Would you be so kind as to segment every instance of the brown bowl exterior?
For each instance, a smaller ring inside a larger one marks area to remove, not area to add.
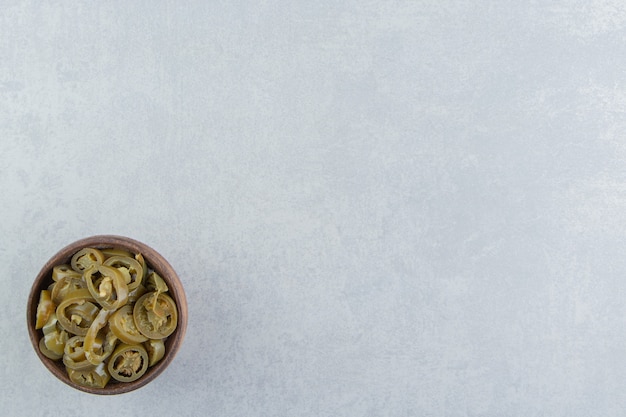
[[[27,307],[27,326],[31,342],[35,351],[42,362],[56,377],[68,385],[81,391],[96,394],[107,395],[120,394],[132,391],[144,386],[153,380],[163,372],[172,361],[180,347],[185,335],[187,324],[187,304],[184,290],[181,282],[174,269],[162,256],[149,246],[130,238],[112,235],[100,235],[85,238],[70,244],[59,251],[45,264],[35,279],[28,298]],[[106,387],[102,389],[81,386],[71,381],[62,362],[49,359],[39,351],[39,342],[42,336],[42,332],[35,329],[37,307],[41,290],[47,288],[52,282],[52,268],[57,265],[69,262],[73,254],[84,247],[91,247],[99,249],[110,248],[119,248],[142,254],[147,264],[163,278],[169,287],[169,293],[176,303],[178,311],[178,325],[173,334],[168,337],[165,343],[166,353],[163,359],[152,367],[140,378],[134,382],[124,383],[118,383],[112,379]]]

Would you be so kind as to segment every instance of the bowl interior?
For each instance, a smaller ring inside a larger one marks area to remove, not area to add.
[[[68,245],[55,254],[43,267],[35,279],[29,295],[27,306],[27,325],[31,342],[35,351],[42,362],[56,377],[65,383],[79,390],[95,394],[119,394],[135,390],[147,384],[156,378],[170,364],[177,352],[183,340],[186,331],[187,321],[187,303],[183,287],[176,273],[169,263],[152,248],[140,242],[126,237],[110,235],[103,235],[85,238]],[[164,279],[169,288],[169,294],[176,302],[178,313],[178,322],[176,330],[165,341],[165,356],[161,361],[149,368],[143,376],[136,381],[125,383],[119,383],[113,379],[102,389],[82,386],[74,383],[69,378],[65,367],[61,360],[55,361],[48,358],[39,351],[39,342],[43,335],[41,330],[35,330],[36,313],[40,291],[47,288],[53,281],[51,276],[53,267],[60,264],[69,263],[73,254],[85,247],[90,247],[99,249],[110,248],[116,248],[125,249],[134,253],[141,253],[147,264],[151,268]]]

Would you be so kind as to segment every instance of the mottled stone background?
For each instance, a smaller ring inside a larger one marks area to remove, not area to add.
[[[305,416],[624,416],[626,401],[626,3],[621,0],[532,1],[345,1],[108,1],[104,2],[0,1],[0,280],[0,402],[5,416],[87,416],[116,409],[120,415]],[[113,399],[76,392],[54,379],[37,359],[29,343],[25,325],[26,296],[40,267],[57,249],[79,238],[100,233],[124,234],[152,245],[176,267],[188,293],[190,321],[184,346],[168,370],[145,388]]]

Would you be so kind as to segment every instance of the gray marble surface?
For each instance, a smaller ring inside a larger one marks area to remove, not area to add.
[[[120,415],[319,416],[622,416],[626,405],[626,256],[626,5],[622,0],[564,1],[365,1],[217,2],[138,1],[124,2],[0,1],[0,276],[4,290],[0,292],[0,402],[5,416],[90,416],[100,409],[119,410]],[[183,347],[167,371],[143,389],[111,399],[77,392],[53,378],[33,354],[25,327],[26,298],[39,267],[59,248],[79,238],[102,233],[127,235],[155,247],[178,270],[189,297],[189,326]]]

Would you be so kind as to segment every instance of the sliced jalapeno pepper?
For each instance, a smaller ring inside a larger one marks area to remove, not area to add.
[[[55,304],[51,301],[51,292],[48,290],[42,290],[40,294],[40,298],[36,313],[36,321],[35,328],[40,329],[46,324],[51,315],[51,314],[55,312],[56,308]]]
[[[143,279],[143,268],[137,260],[131,257],[114,255],[105,260],[104,265],[113,267],[119,270],[123,276],[130,278],[124,282],[126,282],[130,291],[138,287],[141,283]]]
[[[114,311],[102,308],[94,320],[86,333],[83,345],[86,359],[92,364],[97,365],[105,360],[112,353],[118,338],[109,330],[106,329],[107,321]]]
[[[93,369],[94,365],[87,360],[85,356],[85,352],[83,347],[84,343],[84,337],[80,336],[74,336],[67,341],[64,348],[63,362],[67,368],[75,370],[82,370]]]
[[[141,284],[133,290],[129,292],[128,299],[128,304],[135,303],[140,297],[144,295],[147,291],[146,287]]]
[[[109,326],[112,332],[123,342],[129,344],[140,344],[148,339],[138,331],[134,322],[132,306],[127,304],[116,311],[109,319]]]
[[[173,300],[167,295],[151,292],[144,295],[134,304],[133,315],[137,329],[144,335],[151,339],[162,339],[172,334],[176,328],[178,315],[176,306]]]
[[[110,310],[114,310],[126,304],[128,297],[128,287],[122,275],[117,269],[110,266],[101,265],[91,267],[84,272],[83,277],[89,290],[96,301],[105,309]]]
[[[83,272],[92,266],[97,266],[103,263],[105,258],[103,253],[99,250],[94,248],[83,248],[73,255],[71,259],[71,265],[74,270],[79,272]]]
[[[67,369],[70,380],[78,385],[95,388],[104,388],[110,380],[110,375],[103,362],[99,365],[91,368],[92,369],[79,370],[68,368]]]
[[[52,313],[45,325],[43,326],[42,331],[44,335],[50,334],[58,329],[63,330],[58,323],[58,319],[57,318],[56,313]]]
[[[74,335],[85,336],[88,330],[99,312],[99,308],[93,303],[94,299],[88,289],[83,288],[69,293],[56,309],[56,315],[60,325],[66,330]]]
[[[135,259],[139,262],[143,269],[143,281],[145,282],[146,279],[148,274],[149,270],[148,266],[142,254],[141,253],[137,253],[135,256]]]
[[[60,359],[64,352],[64,347],[69,337],[68,333],[64,329],[60,327],[55,313],[53,313],[46,324],[41,328],[45,336],[41,339],[46,349],[41,352],[52,359]],[[42,344],[40,340],[40,348]]]
[[[57,305],[61,303],[67,294],[76,290],[87,287],[87,285],[80,275],[77,277],[68,275],[61,278],[55,283],[51,293],[52,301]]]
[[[168,292],[168,288],[165,282],[155,271],[151,271],[147,278],[146,287],[149,291],[153,291],[159,293],[163,293]]]
[[[106,259],[113,256],[120,256],[133,257],[132,253],[128,251],[123,249],[113,248],[104,248],[99,250],[102,252]]]
[[[71,266],[66,264],[61,264],[63,265],[53,266],[52,277],[53,281],[57,282],[62,278],[69,276],[72,277],[81,278],[81,273],[74,270]]]
[[[165,350],[164,339],[150,339],[143,344],[148,354],[149,362],[149,366],[153,366],[163,358],[165,354]]]
[[[39,348],[42,354],[50,359],[55,360],[61,359],[63,356],[62,354],[58,354],[54,352],[47,347],[45,341],[46,343],[45,338],[41,338],[39,342]]]
[[[145,348],[139,344],[135,345],[121,344],[115,350],[108,362],[108,370],[112,378],[122,382],[131,382],[137,380],[146,372],[149,363],[148,356]]]

